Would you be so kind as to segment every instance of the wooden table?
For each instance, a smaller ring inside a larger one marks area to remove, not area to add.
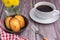
[[[57,9],[60,10],[60,0],[20,0],[20,11],[21,9],[20,14],[23,15],[28,18],[29,22],[28,26],[25,31],[20,34],[19,36],[21,37],[25,37],[29,40],[42,40],[40,36],[36,34],[31,30],[31,26],[34,25],[39,28],[39,33],[41,33],[45,36],[50,40],[60,40],[60,19],[59,21],[60,17],[58,20],[58,21],[52,24],[46,25],[41,24],[34,22],[29,16],[29,14],[30,10],[34,7],[34,3],[35,4],[38,2],[45,1],[50,2],[56,5]],[[0,0],[0,15],[3,15],[4,11],[3,10],[4,8],[2,2]]]

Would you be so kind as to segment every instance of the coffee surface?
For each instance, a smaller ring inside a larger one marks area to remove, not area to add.
[[[44,12],[48,12],[53,11],[53,8],[49,7],[51,6],[44,5],[40,5],[42,6],[38,6],[37,9],[40,11]]]

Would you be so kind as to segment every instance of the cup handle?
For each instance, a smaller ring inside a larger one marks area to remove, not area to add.
[[[60,14],[60,11],[58,10],[54,10],[53,14],[54,13],[53,15],[55,16]]]

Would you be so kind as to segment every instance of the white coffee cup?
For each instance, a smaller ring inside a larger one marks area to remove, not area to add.
[[[57,10],[55,5],[49,2],[38,2],[38,3],[34,5],[34,7],[35,15],[40,18],[46,18],[44,19],[48,18],[51,18],[56,16],[59,15],[59,10]],[[43,12],[37,9],[38,6],[42,6],[40,5],[46,5],[52,8],[53,8],[53,10],[49,12]]]

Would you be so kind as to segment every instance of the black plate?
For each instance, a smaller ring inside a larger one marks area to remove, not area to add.
[[[6,28],[5,22],[4,21],[6,20],[4,19],[3,23],[3,27],[1,28],[3,28],[5,32],[12,33],[14,33],[19,34],[25,30],[28,25],[28,23],[29,23],[27,18],[25,16],[21,15],[23,17],[24,17],[25,22],[25,26],[18,32],[14,32],[11,30]],[[15,15],[12,15],[13,18]],[[8,16],[4,17],[6,18]]]

